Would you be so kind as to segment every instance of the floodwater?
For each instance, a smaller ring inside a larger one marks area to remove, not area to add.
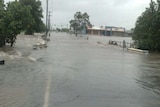
[[[19,40],[17,41],[17,45],[13,50],[20,52],[20,58],[16,57],[12,58],[6,58],[6,65],[0,67],[0,107],[160,107],[160,54],[145,54],[133,52],[123,51],[123,49],[117,46],[97,44],[95,43],[99,41],[104,41],[101,43],[108,43],[109,37],[103,37],[89,36],[89,40],[86,39],[86,37],[77,37],[63,33],[51,33],[51,41],[48,42],[48,48],[32,50],[31,43]],[[119,40],[131,40],[131,38],[121,37],[110,37]]]

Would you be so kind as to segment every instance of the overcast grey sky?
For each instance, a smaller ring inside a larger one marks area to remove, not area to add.
[[[149,4],[150,0],[49,0],[49,9],[52,13],[51,12],[52,17],[51,18],[53,27],[55,25],[59,27],[61,27],[62,24],[64,28],[65,27],[66,27],[70,20],[73,19],[73,16],[77,11],[86,12],[89,14],[91,23],[96,26],[111,26],[124,27],[127,29],[134,27],[137,17],[141,15],[141,14],[145,9],[145,8],[149,6]],[[42,3],[44,18],[43,20],[45,21],[46,1],[47,0],[41,0],[42,2]],[[6,2],[9,1],[14,1],[12,0],[5,0]]]

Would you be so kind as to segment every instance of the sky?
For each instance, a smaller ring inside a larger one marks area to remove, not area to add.
[[[149,6],[150,0],[48,0],[49,7],[49,11],[51,11],[51,23],[52,27],[66,27],[69,25],[69,21],[72,19],[73,19],[74,14],[78,11],[83,12],[81,13],[87,12],[90,17],[90,21],[92,25],[97,26],[110,26],[123,27],[129,30],[135,26],[135,23],[139,15],[140,16],[145,10],[145,8]],[[44,17],[43,20],[45,23],[46,5],[46,0],[39,0],[42,2],[43,13]],[[5,2],[12,1],[14,0],[5,0]]]

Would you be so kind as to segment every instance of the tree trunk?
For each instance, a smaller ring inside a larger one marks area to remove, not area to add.
[[[5,38],[4,37],[0,37],[0,47],[6,46],[5,45]]]

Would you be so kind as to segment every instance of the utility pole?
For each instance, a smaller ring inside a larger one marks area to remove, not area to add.
[[[46,0],[46,37],[47,39],[48,29],[48,0]]]
[[[50,19],[51,15],[51,11],[49,11],[48,20],[48,28],[49,32],[51,28],[51,17]]]

